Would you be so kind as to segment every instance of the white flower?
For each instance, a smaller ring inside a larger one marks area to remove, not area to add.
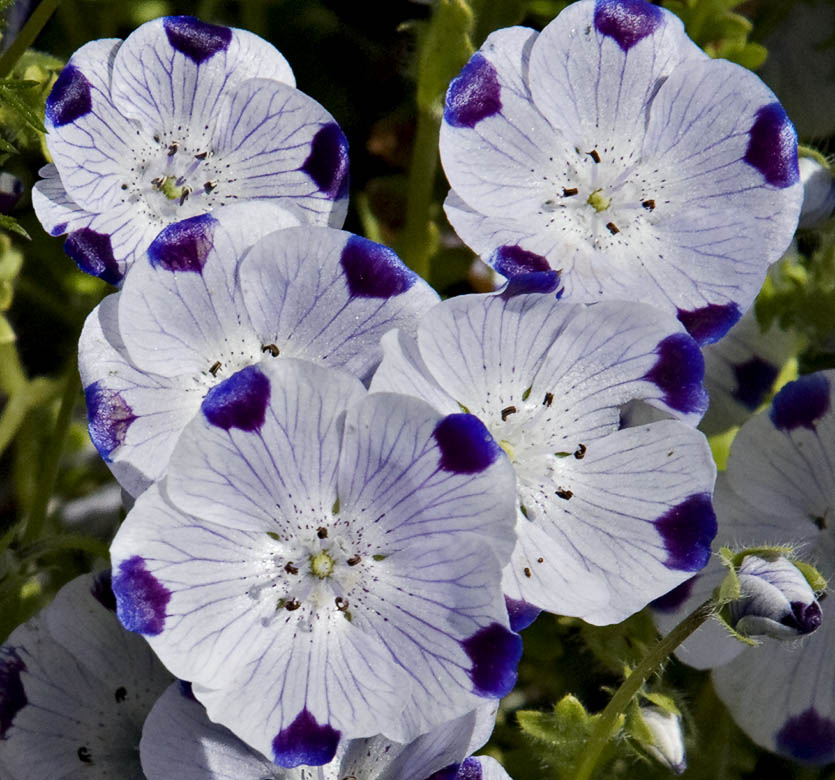
[[[316,102],[296,89],[291,69],[282,55],[263,39],[245,31],[212,25],[184,15],[148,21],[123,41],[114,38],[94,41],[77,50],[61,73],[46,103],[47,144],[54,163],[40,171],[46,178],[35,186],[32,203],[42,224],[51,235],[68,234],[64,249],[83,270],[116,285],[164,226],[243,200],[266,200],[297,205],[306,222],[341,226],[347,207],[347,142],[333,118]]]
[[[645,706],[640,709],[641,716],[653,739],[651,744],[642,744],[645,750],[662,764],[671,769],[677,774],[683,773],[686,768],[685,749],[680,716],[657,706]]]
[[[724,479],[717,482],[715,501],[719,527],[716,543],[742,548],[769,545],[791,545],[826,577],[833,576],[835,566],[835,371],[805,375],[781,388],[769,409],[745,422],[733,442]],[[755,622],[764,633],[799,634],[818,629],[797,643],[766,637],[758,647],[748,647],[725,634],[718,621],[704,625],[676,652],[680,659],[699,668],[712,668],[715,689],[743,730],[759,745],[804,763],[825,764],[835,759],[835,667],[832,663],[835,623],[826,617],[827,600],[818,608],[802,585],[795,596],[771,602],[782,615],[770,624]],[[659,621],[661,629],[668,630],[706,598],[723,577],[723,568],[717,560],[685,587],[663,599]],[[786,632],[775,627],[784,619]]]
[[[446,204],[447,216],[460,237],[501,274],[560,269],[567,299],[586,301],[614,298],[643,301],[675,313],[700,344],[717,341],[752,303],[769,267],[786,249],[796,228],[801,199],[795,131],[775,97],[753,73],[725,60],[712,60],[685,36],[680,20],[671,13],[644,0],[582,0],[569,6],[539,34],[521,26],[493,32],[448,88],[440,144],[442,162],[452,189]]]
[[[108,297],[89,315],[79,342],[79,365],[86,396],[91,439],[123,487],[135,496],[163,474],[182,427],[194,416],[208,390],[247,365],[289,357],[301,357],[324,365],[342,367],[365,379],[381,359],[380,335],[395,325],[414,331],[418,317],[438,300],[438,295],[388,248],[337,229],[307,225],[275,231],[294,222],[294,215],[268,203],[230,205],[214,214],[198,216],[169,226],[150,244],[147,261],[136,264],[120,292]]]
[[[190,682],[210,717],[283,767],[331,762],[341,740],[380,735],[403,743],[512,689],[522,641],[509,630],[500,586],[501,570],[513,547],[513,471],[478,419],[460,413],[444,417],[419,400],[389,394],[368,396],[362,384],[348,373],[289,358],[245,368],[209,391],[198,416],[183,431],[165,478],[141,495],[118,532],[111,549],[119,618],[127,628],[144,634],[168,669]]]
[[[609,301],[589,306],[558,301],[553,295],[524,292],[532,286],[540,291],[553,273],[516,276],[500,294],[460,296],[440,303],[422,318],[416,338],[394,331],[383,338],[384,358],[372,381],[371,390],[415,394],[447,414],[463,407],[480,418],[505,450],[516,470],[517,546],[502,583],[513,608],[514,626],[520,628],[534,616],[520,601],[555,613],[578,616],[594,624],[617,623],[705,565],[716,526],[710,499],[716,471],[704,436],[680,420],[665,419],[646,425],[622,428],[621,409],[632,400],[642,402],[695,425],[706,407],[702,357],[696,344],[675,319],[643,304]]]

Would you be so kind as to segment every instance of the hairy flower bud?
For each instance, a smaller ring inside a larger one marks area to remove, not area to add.
[[[686,766],[684,741],[680,716],[657,706],[643,706],[640,711],[641,716],[652,737],[652,743],[642,743],[642,747],[653,757],[677,774],[684,773]]]

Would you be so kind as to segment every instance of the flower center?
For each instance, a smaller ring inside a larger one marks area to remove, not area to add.
[[[587,199],[587,203],[593,207],[598,213],[607,210],[611,204],[611,198],[606,197],[600,188],[592,192]]]
[[[335,562],[333,558],[327,551],[323,550],[310,557],[311,572],[318,578],[323,579],[329,577],[333,573]]]

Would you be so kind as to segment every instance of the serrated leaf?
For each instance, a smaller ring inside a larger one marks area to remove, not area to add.
[[[19,96],[19,84],[27,84],[29,89],[33,84],[37,86],[37,82],[29,82],[2,80],[0,84],[0,100],[5,108],[9,108],[31,129],[40,133],[46,133],[41,117]]]
[[[4,138],[0,137],[0,151],[12,154],[16,154],[18,151],[16,147],[11,143]]]
[[[30,239],[30,237],[26,230],[13,218],[7,215],[0,214],[0,229],[4,229],[21,236],[22,238]]]

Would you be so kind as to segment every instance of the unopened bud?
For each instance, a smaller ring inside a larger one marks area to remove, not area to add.
[[[812,588],[804,575],[797,566],[783,556],[746,555],[737,568],[741,596],[728,605],[728,622],[735,631],[744,636],[767,636],[782,639],[788,639],[813,632],[821,623],[821,610]]]
[[[680,716],[659,707],[650,705],[640,708],[640,714],[652,738],[652,742],[642,742],[642,746],[647,753],[677,774],[683,773],[686,768],[685,751],[682,726]]]
[[[799,221],[799,228],[814,228],[830,218],[835,210],[835,179],[829,168],[812,157],[801,157],[798,162],[800,177],[804,189],[802,206]]]

